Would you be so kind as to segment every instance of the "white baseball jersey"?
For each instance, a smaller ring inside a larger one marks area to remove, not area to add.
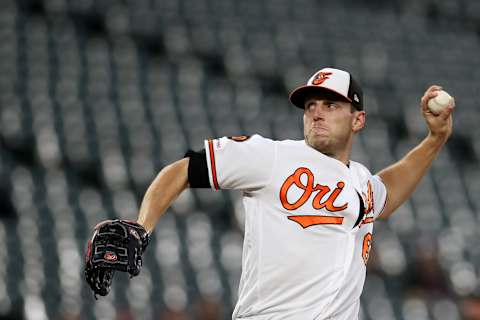
[[[242,189],[246,220],[241,276],[238,301],[232,319],[320,319],[350,320],[358,318],[360,298],[366,275],[366,266],[372,241],[373,221],[380,215],[386,201],[386,188],[378,176],[374,176],[361,164],[351,161],[348,166],[315,150],[303,141],[275,141],[256,135],[249,138],[243,137],[223,138],[205,141],[210,183],[213,189]],[[358,222],[361,205],[362,200],[365,216]]]

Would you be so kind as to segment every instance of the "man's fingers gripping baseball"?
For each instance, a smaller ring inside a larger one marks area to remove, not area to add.
[[[443,89],[441,86],[436,85],[432,85],[427,89],[421,99],[421,107],[423,112],[427,113],[431,113],[431,112],[428,107],[428,101],[433,98],[437,96],[439,91]]]
[[[455,100],[453,97],[452,99],[447,107],[443,110],[442,111],[439,116],[444,120],[448,120],[452,113],[455,107]]]

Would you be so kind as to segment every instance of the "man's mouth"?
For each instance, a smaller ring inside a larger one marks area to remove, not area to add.
[[[311,130],[316,133],[328,132],[328,128],[324,126],[320,126],[317,125],[313,126],[312,126]]]

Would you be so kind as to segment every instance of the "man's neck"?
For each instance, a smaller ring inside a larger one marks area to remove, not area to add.
[[[335,154],[337,155],[328,155],[327,153],[327,156],[331,157],[341,162],[347,166],[348,168],[349,166],[350,161],[349,158],[349,154],[343,155]]]

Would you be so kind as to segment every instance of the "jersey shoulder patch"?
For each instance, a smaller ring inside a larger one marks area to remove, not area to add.
[[[238,142],[243,142],[248,140],[252,136],[243,135],[239,135],[241,136],[231,136],[227,137],[228,139]]]

